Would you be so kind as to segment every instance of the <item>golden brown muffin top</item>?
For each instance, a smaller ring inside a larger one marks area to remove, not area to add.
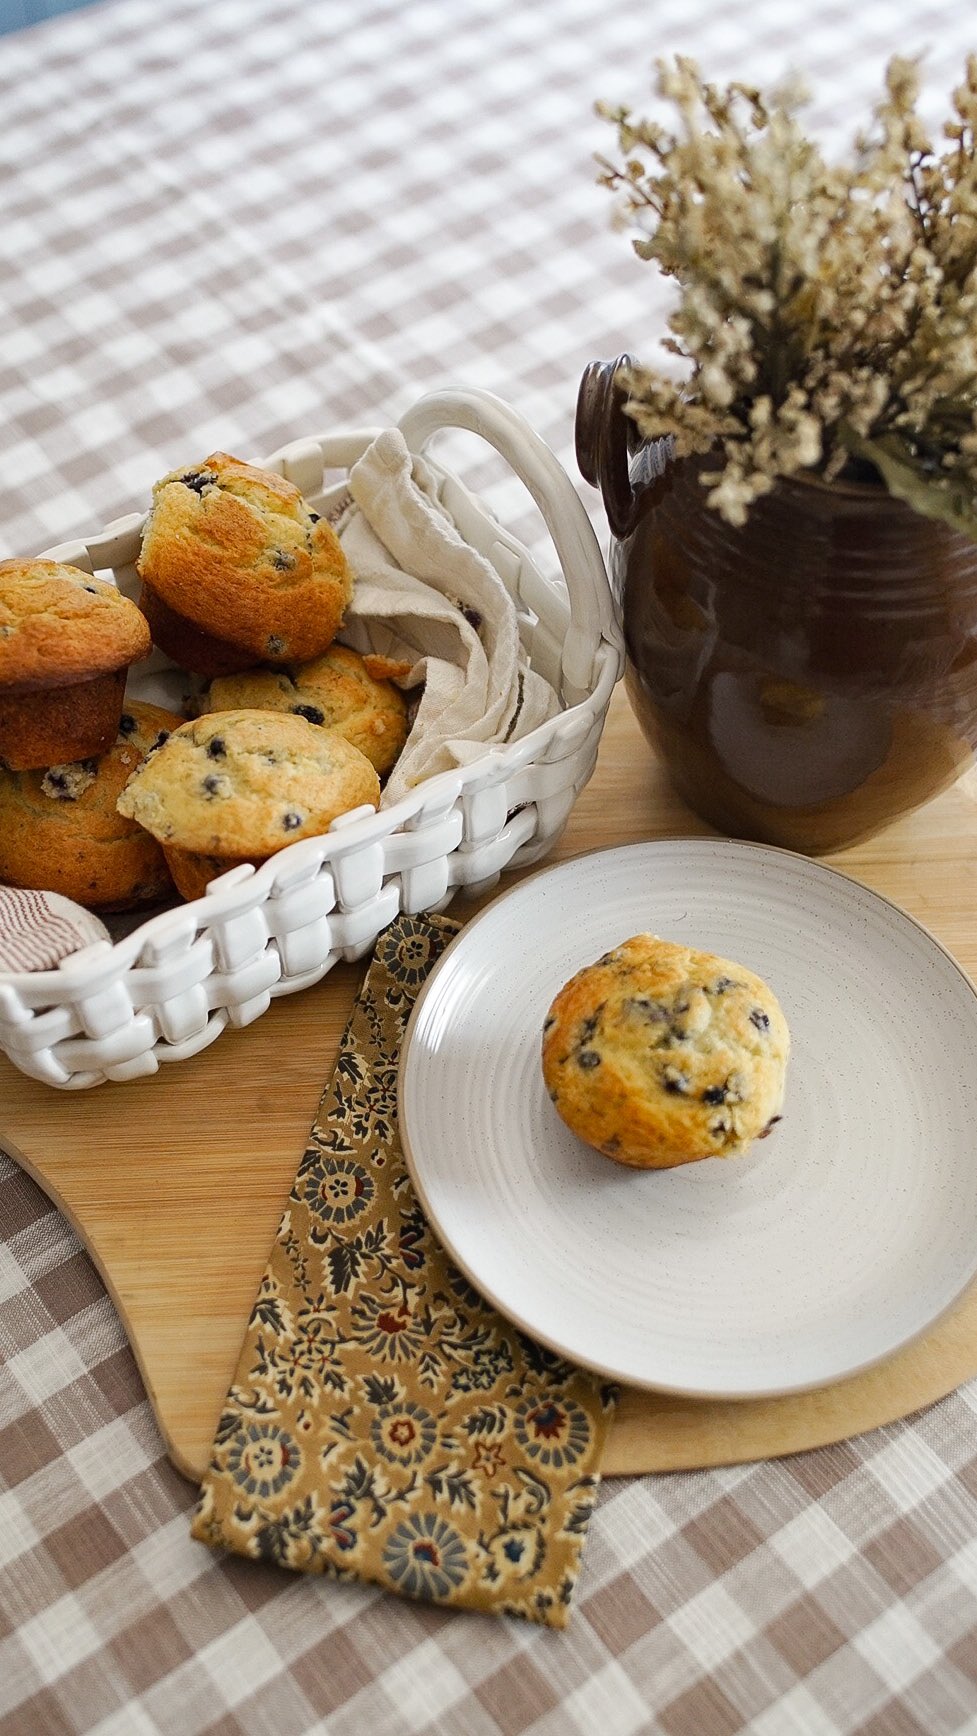
[[[323,651],[335,636],[352,593],[352,580],[341,545],[330,525],[312,513],[297,487],[286,479],[217,451],[198,465],[171,473],[156,484],[137,567],[142,579],[174,610],[209,633],[253,653],[256,661],[279,663],[306,659]]]
[[[390,770],[404,745],[407,733],[407,706],[403,695],[388,679],[376,679],[371,669],[378,667],[407,672],[411,666],[363,656],[351,649],[335,643],[320,657],[289,670],[256,668],[239,674],[215,678],[201,702],[201,709],[208,713],[245,707],[292,713],[314,725],[336,730],[365,754],[381,775]]]
[[[338,815],[364,804],[377,805],[380,780],[367,758],[340,735],[314,726],[299,716],[244,709],[206,715],[183,724],[133,775],[119,799],[119,812],[135,819],[163,843],[199,853],[242,858],[266,856],[302,838],[324,833]]]
[[[742,1151],[779,1116],[789,1044],[787,1021],[769,985],[742,964],[644,933],[629,938],[569,980],[555,998],[544,1025],[542,1059],[544,1078],[561,1117],[585,1140],[618,1161],[641,1167],[659,1167]]]
[[[149,629],[141,612],[110,583],[71,566],[40,559],[0,561],[0,686],[15,691],[70,685],[119,669],[148,654],[151,648]]]

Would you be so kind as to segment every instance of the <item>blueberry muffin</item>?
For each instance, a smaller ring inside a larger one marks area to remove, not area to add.
[[[299,716],[249,709],[204,715],[182,725],[134,774],[119,798],[119,813],[138,822],[160,842],[175,884],[186,899],[200,897],[210,880],[240,862],[259,863],[295,841],[326,832],[336,816],[365,804],[377,806],[380,786],[375,769],[360,751],[338,734],[316,727]]]
[[[403,694],[383,674],[389,670],[406,675],[410,666],[379,657],[363,656],[347,647],[334,644],[321,656],[290,671],[261,669],[214,679],[201,702],[201,711],[214,712],[244,707],[289,712],[306,719],[311,724],[337,731],[364,753],[381,776],[390,771],[404,745],[407,734],[407,707]]]
[[[52,560],[0,561],[0,764],[12,770],[27,770],[101,754],[111,746],[118,729],[128,666],[151,651],[150,632],[142,613],[110,583]]]
[[[119,911],[157,903],[172,894],[172,883],[159,845],[141,826],[117,813],[116,802],[130,775],[183,720],[155,706],[127,700],[115,742],[104,755],[21,772],[0,771],[0,883],[59,893],[93,910]]]
[[[789,1046],[788,1024],[773,992],[759,977],[738,963],[644,934],[630,938],[572,978],[555,998],[544,1025],[542,1063],[545,1083],[562,1119],[581,1138],[617,1162],[639,1168],[667,1168],[709,1157],[724,1157],[743,1152],[754,1139],[764,1136],[780,1118]]]
[[[155,486],[137,565],[143,584],[140,602],[157,645],[184,668],[209,677],[243,670],[258,662],[287,665],[317,656],[332,643],[352,594],[352,582],[345,556],[332,528],[310,511],[298,489],[286,479],[217,451],[195,467],[171,473]]]

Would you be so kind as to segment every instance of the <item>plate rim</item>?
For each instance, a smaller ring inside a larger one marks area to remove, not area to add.
[[[977,1280],[977,1241],[970,1274],[941,1309],[887,1350],[818,1380],[734,1392],[641,1379],[606,1362],[588,1359],[521,1318],[458,1254],[447,1238],[421,1178],[404,1115],[406,1065],[425,1002],[450,959],[483,920],[536,883],[587,860],[680,845],[707,848],[718,845],[760,856],[783,856],[820,875],[856,889],[919,932],[951,966],[977,1003],[977,984],[944,943],[926,925],[893,900],[840,869],[796,851],[724,835],[681,834],[586,850],[541,867],[498,895],[466,922],[448,943],[421,986],[405,1027],[397,1070],[397,1118],[400,1141],[408,1174],[427,1221],[448,1256],[483,1298],[508,1322],[565,1361],[629,1389],[677,1398],[716,1403],[766,1402],[826,1389],[875,1369],[920,1341],[952,1313]]]

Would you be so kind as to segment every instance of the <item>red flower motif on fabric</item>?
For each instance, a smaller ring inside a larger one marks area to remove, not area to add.
[[[358,1344],[374,1355],[391,1362],[406,1362],[421,1349],[425,1341],[425,1334],[404,1303],[394,1307],[388,1302],[368,1293],[361,1296],[352,1309],[351,1330]]]
[[[524,1399],[517,1408],[515,1419],[515,1436],[527,1456],[541,1464],[557,1468],[575,1463],[583,1454],[591,1439],[591,1423],[586,1413],[576,1402],[561,1398]]]
[[[371,1438],[374,1446],[380,1455],[390,1462],[406,1465],[415,1464],[426,1458],[434,1446],[437,1436],[436,1422],[431,1412],[413,1400],[406,1400],[381,1407],[371,1425]]]
[[[472,1468],[484,1476],[490,1483],[505,1465],[506,1459],[504,1451],[500,1444],[494,1442],[476,1441],[472,1455]]]
[[[395,1335],[405,1330],[410,1325],[410,1315],[406,1309],[402,1308],[395,1313],[384,1311],[378,1314],[376,1318],[376,1324],[384,1332],[391,1335]]]
[[[407,1595],[418,1597],[445,1598],[466,1579],[468,1568],[466,1546],[461,1536],[449,1525],[433,1513],[422,1513],[400,1523],[389,1537],[383,1552],[383,1564],[393,1580]]]
[[[558,1405],[551,1401],[547,1401],[529,1412],[526,1420],[537,1438],[548,1439],[558,1438],[566,1427],[567,1415]]]

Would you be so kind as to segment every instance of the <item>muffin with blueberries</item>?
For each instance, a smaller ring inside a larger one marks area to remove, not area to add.
[[[92,910],[119,911],[155,904],[172,895],[172,884],[160,846],[143,828],[117,811],[117,800],[130,776],[167,738],[182,719],[154,705],[128,701],[121,716],[116,740],[104,755],[18,772],[0,771],[0,882],[13,886],[56,892]]]
[[[317,726],[337,731],[365,754],[382,777],[391,770],[407,738],[407,706],[404,696],[387,676],[388,672],[406,675],[411,665],[360,653],[335,643],[321,656],[291,670],[255,669],[214,679],[200,702],[201,711],[214,712],[245,707],[292,713]]]
[[[298,716],[251,709],[240,709],[202,716],[182,725],[132,776],[118,800],[119,812],[142,826],[159,841],[176,886],[187,900],[201,896],[210,880],[241,862],[258,864],[293,842],[326,832],[335,817],[363,805],[378,805],[380,779],[367,757],[340,735],[317,727]]]
[[[739,963],[646,934],[631,937],[576,974],[557,994],[544,1024],[542,1055],[543,1078],[560,1117],[579,1137],[615,1161],[638,1168],[668,1168],[706,1158],[734,1156],[768,1133],[781,1116],[790,1039],[786,1019],[773,991],[760,977]]]
[[[151,651],[150,633],[142,613],[112,585],[75,567],[44,559],[13,559],[0,562],[0,764],[14,771],[28,770],[102,754],[112,745],[118,729],[128,667]]]
[[[137,566],[142,582],[140,605],[150,625],[154,643],[183,668],[205,676],[233,673],[263,661],[276,665],[305,661],[323,652],[336,636],[352,594],[352,580],[343,550],[332,528],[309,509],[297,487],[282,477],[217,451],[198,465],[169,474],[154,486],[152,508],[145,526]]]

